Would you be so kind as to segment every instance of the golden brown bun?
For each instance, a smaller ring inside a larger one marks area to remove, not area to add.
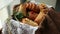
[[[26,16],[26,9],[22,3],[19,7],[18,11],[22,13],[23,13],[24,16]]]
[[[40,10],[48,8],[47,7],[44,3],[40,3],[42,4],[39,4],[39,8]]]
[[[28,2],[30,3],[26,3],[23,5],[27,8],[36,12],[39,12],[40,11],[39,6],[34,3]]]
[[[23,18],[22,21],[23,23],[33,26],[37,26],[39,25],[35,22],[27,18]]]
[[[44,19],[45,15],[43,12],[40,12],[34,21],[38,23],[39,25],[40,23],[43,19]]]
[[[41,21],[42,23],[45,18],[45,16],[48,12],[48,9],[45,4],[41,4],[39,5],[40,11],[38,15],[35,19],[34,21],[38,23],[39,25]]]
[[[48,11],[48,7],[44,4],[43,3],[39,5],[40,11],[40,12],[44,12],[46,14]]]

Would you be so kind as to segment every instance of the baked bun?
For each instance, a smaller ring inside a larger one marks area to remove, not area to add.
[[[32,26],[37,26],[39,25],[35,22],[27,18],[23,18],[22,21],[23,23],[28,24]]]

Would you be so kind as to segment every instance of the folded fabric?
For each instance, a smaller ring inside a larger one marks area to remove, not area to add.
[[[18,21],[16,21],[12,19],[10,21],[11,28],[10,26],[9,28],[11,32],[11,34],[35,34],[35,32],[38,28],[39,27],[34,27],[27,24],[24,24]],[[2,34],[9,34],[8,29],[8,27],[6,23],[5,22],[3,29],[2,30]]]

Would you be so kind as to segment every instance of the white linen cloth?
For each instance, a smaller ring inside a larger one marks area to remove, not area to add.
[[[34,27],[27,24],[24,24],[20,22],[16,21],[12,19],[11,18],[10,23],[11,27],[10,28],[12,34],[35,34],[35,32],[38,28],[38,26]],[[9,34],[7,28],[8,30],[7,26],[6,22],[2,30],[2,34]]]

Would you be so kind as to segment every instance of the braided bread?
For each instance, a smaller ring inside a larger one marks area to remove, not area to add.
[[[28,9],[32,10],[36,12],[39,12],[40,11],[39,6],[34,3],[28,2],[30,3],[25,3],[24,6]]]

